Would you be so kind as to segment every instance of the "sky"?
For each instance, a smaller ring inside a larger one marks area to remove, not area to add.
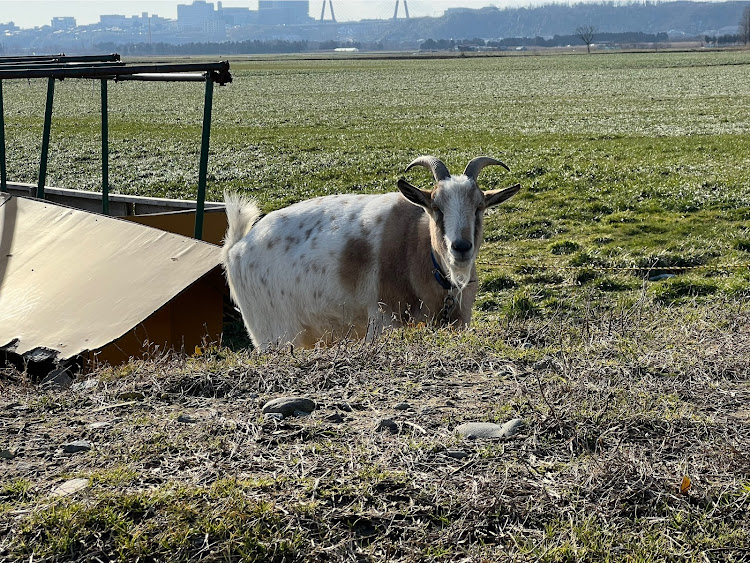
[[[53,17],[71,16],[76,18],[77,24],[82,25],[97,23],[101,14],[138,15],[144,12],[172,19],[177,17],[177,4],[191,4],[192,0],[0,0],[0,23],[13,22],[20,27],[25,28],[48,25]],[[392,18],[396,0],[332,0],[337,21],[346,21],[373,18]],[[457,7],[480,8],[491,5],[502,7],[528,5],[536,2],[526,0],[407,0],[411,17],[430,16],[440,16],[446,8]],[[223,7],[247,7],[257,10],[257,0],[223,0]],[[323,0],[310,0],[311,17],[319,19]],[[330,19],[329,7],[326,0],[325,19]],[[403,0],[401,0],[398,15],[403,18]],[[217,0],[207,0],[216,6]]]

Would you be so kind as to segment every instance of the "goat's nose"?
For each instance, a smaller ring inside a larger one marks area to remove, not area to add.
[[[471,250],[473,245],[472,242],[465,239],[458,239],[460,240],[453,241],[451,245],[453,251],[460,253],[465,253]]]

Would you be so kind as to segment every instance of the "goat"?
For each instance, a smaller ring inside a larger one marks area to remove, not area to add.
[[[432,191],[419,189],[402,178],[397,182],[400,191],[377,195],[332,195],[306,200],[271,213],[259,220],[260,211],[256,203],[235,193],[225,193],[228,227],[221,255],[232,295],[255,346],[262,348],[287,343],[307,348],[342,337],[374,338],[384,327],[414,323],[469,325],[477,288],[475,260],[483,239],[483,212],[518,193],[520,185],[484,192],[477,187],[477,175],[488,165],[508,166],[490,157],[473,158],[462,175],[452,176],[440,160],[432,156],[421,156],[408,165],[406,172],[418,165],[431,169],[435,182]]]

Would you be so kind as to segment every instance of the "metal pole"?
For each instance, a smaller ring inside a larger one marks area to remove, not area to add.
[[[54,93],[54,77],[48,78],[48,84],[46,105],[42,144],[40,168],[39,178],[36,197],[40,199],[44,199],[44,191],[46,179],[50,136]]]
[[[198,192],[196,203],[196,209],[195,230],[194,235],[196,239],[202,240],[204,212],[204,207],[206,192],[206,185],[208,161],[212,107],[213,89],[214,86],[211,72],[209,71],[206,77],[206,81],[203,124],[199,174]]]
[[[7,180],[6,157],[5,129],[4,114],[4,107],[2,86],[2,82],[0,79],[0,191],[7,192]]]
[[[109,193],[108,170],[108,158],[109,154],[108,141],[108,102],[107,79],[101,79],[101,119],[102,165],[102,214],[109,215]]]

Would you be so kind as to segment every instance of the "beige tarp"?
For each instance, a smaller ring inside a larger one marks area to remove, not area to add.
[[[39,348],[59,351],[59,359],[69,358],[88,350],[97,350],[124,335],[188,287],[220,265],[220,248],[214,245],[126,221],[35,200],[0,194],[0,347],[21,354]]]

